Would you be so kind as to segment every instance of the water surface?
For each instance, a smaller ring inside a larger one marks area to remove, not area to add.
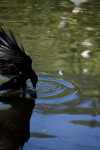
[[[97,0],[72,0],[49,1],[40,0],[42,1],[33,0],[25,1],[13,0],[10,1],[6,0],[0,0],[0,26],[7,31],[11,28],[19,44],[23,43],[25,50],[31,57],[33,61],[33,65],[32,66],[37,73],[39,80],[36,92],[32,89],[31,81],[27,81],[28,88],[24,93],[21,91],[0,91],[0,149],[5,150],[26,150],[30,149],[41,150],[64,150],[68,149],[73,150],[99,150],[100,148],[100,96],[100,19],[100,2]],[[0,83],[2,83],[8,79],[4,77],[0,77]]]

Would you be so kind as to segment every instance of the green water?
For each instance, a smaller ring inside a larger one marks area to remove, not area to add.
[[[100,76],[100,0],[57,0],[53,1],[49,0],[39,0],[41,1],[33,0],[24,1],[16,0],[0,0],[0,26],[9,34],[9,29],[12,30],[19,44],[22,43],[27,54],[31,56],[33,63],[32,67],[37,73],[39,80],[37,87],[37,91],[34,95],[30,81],[27,82],[28,86],[26,93],[23,94],[22,91],[13,92],[11,91],[4,91],[0,92],[1,95],[0,100],[0,150],[20,150],[21,148],[24,150],[32,149],[39,150],[91,150],[99,150],[100,148],[100,96],[100,82],[99,84]],[[0,83],[5,82],[5,78],[0,77]]]

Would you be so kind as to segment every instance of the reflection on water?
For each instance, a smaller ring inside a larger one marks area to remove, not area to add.
[[[30,118],[32,114],[35,103],[34,99],[28,99],[24,97],[18,97],[20,96],[14,94],[13,96],[11,92],[10,94],[12,95],[4,94],[3,96],[0,96],[0,100],[2,103],[2,105],[0,105],[0,149],[5,150],[11,150],[15,149],[18,150],[18,149],[23,147],[24,143],[30,138]],[[24,102],[24,106],[23,104]]]
[[[28,54],[31,55],[33,62],[33,66],[39,77],[39,81],[37,87],[37,99],[34,95],[30,81],[27,82],[28,86],[26,92],[18,91],[15,93],[9,90],[6,96],[6,91],[0,92],[0,132],[0,148],[5,149],[10,148],[17,149],[21,146],[23,146],[23,150],[33,149],[38,150],[67,150],[65,149],[74,150],[99,150],[100,146],[99,142],[100,138],[100,82],[100,15],[100,1],[96,0],[57,0],[53,1],[49,0],[47,1],[43,0],[39,1],[35,0],[24,1],[14,0],[16,1],[0,0],[0,26],[7,30],[11,28],[20,44],[22,42]],[[4,82],[7,78],[0,78],[0,83]],[[34,106],[34,98],[35,100],[35,109]]]

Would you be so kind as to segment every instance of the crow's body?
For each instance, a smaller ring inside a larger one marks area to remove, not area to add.
[[[29,77],[32,83],[33,87],[37,87],[36,86],[38,79],[38,78],[34,70],[32,70],[32,61],[30,57],[26,55],[25,51],[24,50],[23,46],[19,47],[12,32],[10,30],[10,33],[11,37],[8,36],[3,29],[1,29],[0,34],[0,73],[1,75],[6,76],[11,78],[10,80],[6,82],[1,85],[0,86],[0,90],[10,89],[14,89],[16,90],[20,88],[26,89],[26,82]]]

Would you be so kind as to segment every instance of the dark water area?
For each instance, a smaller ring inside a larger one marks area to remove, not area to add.
[[[33,62],[32,67],[37,73],[39,80],[36,91],[33,91],[30,80],[27,81],[28,88],[24,92],[20,90],[16,91],[0,91],[0,150],[67,150],[100,150],[100,81],[100,9],[100,0],[57,0],[53,1],[49,0],[39,0],[41,1],[33,0],[24,1],[14,0],[0,0],[0,26],[9,34],[8,30],[11,29],[16,37],[19,44],[23,43],[26,53],[31,56]],[[0,76],[0,84],[7,80],[7,78]]]

